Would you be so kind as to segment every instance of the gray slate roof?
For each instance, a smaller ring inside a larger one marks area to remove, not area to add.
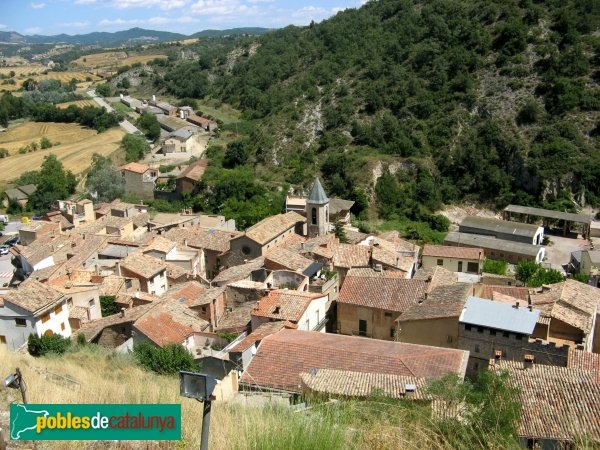
[[[464,306],[459,322],[478,326],[482,326],[495,329],[530,335],[533,331],[541,312],[535,308],[531,312],[525,305],[518,308],[509,304],[488,300],[470,296]]]
[[[504,251],[517,254],[530,256],[534,259],[544,247],[501,239],[497,239],[493,237],[467,233],[455,232],[449,232],[444,240],[444,245],[456,245],[473,246],[482,248],[485,250],[493,250]]]
[[[319,205],[323,205],[328,203],[329,199],[326,195],[322,186],[318,178],[317,178],[310,191],[307,199],[307,203]]]

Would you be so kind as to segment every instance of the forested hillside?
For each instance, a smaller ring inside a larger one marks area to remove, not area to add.
[[[600,69],[600,3],[593,0],[542,1],[384,0],[369,2],[361,8],[342,11],[332,19],[305,27],[289,27],[246,41],[243,47],[226,55],[212,55],[189,67],[190,63],[172,67],[164,77],[155,80],[156,86],[180,95],[182,87],[192,90],[197,97],[208,96],[241,108],[254,125],[250,138],[241,142],[235,164],[253,164],[255,174],[269,180],[305,187],[317,172],[323,174],[329,194],[360,200],[365,195],[380,202],[382,215],[418,216],[422,205],[433,211],[441,204],[467,198],[502,205],[513,202],[563,208],[574,198],[579,204],[600,202],[600,156],[599,151]]]

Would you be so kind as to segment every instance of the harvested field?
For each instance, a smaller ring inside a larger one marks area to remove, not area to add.
[[[87,100],[81,100],[75,101],[56,104],[57,107],[63,109],[61,108],[66,108],[71,105],[74,105],[82,108],[88,106],[94,107],[98,107],[98,105],[94,100],[90,99],[85,99]]]
[[[116,151],[125,132],[119,128],[113,128],[103,133],[98,133],[94,130],[84,128],[76,124],[48,123],[28,122],[14,127],[10,127],[8,131],[0,135],[0,146],[9,150],[10,156],[0,159],[0,184],[4,184],[9,181],[18,177],[22,172],[39,169],[45,155],[51,153],[55,154],[65,167],[77,174],[88,168],[93,154],[98,153],[108,157]],[[18,154],[18,149],[32,142],[38,142],[42,136],[46,136],[53,143],[60,143],[49,149],[23,154]]]
[[[107,52],[83,56],[72,62],[73,63],[86,68],[103,68],[130,65],[137,63],[144,64],[156,58],[167,58],[167,55],[153,54],[146,54],[140,55],[131,53],[129,55],[125,52],[119,51],[121,52]]]
[[[59,80],[63,84],[68,84],[73,78],[79,83],[86,82],[86,80],[97,81],[101,79],[101,77],[81,71],[55,72],[49,71],[44,66],[29,66],[27,67],[13,67],[15,68],[7,67],[0,68],[0,74],[8,75],[12,69],[15,73],[15,77],[11,78],[15,81],[15,85],[4,84],[0,84],[0,90],[13,91],[21,89],[23,83],[26,79],[31,78],[36,81],[51,79]]]

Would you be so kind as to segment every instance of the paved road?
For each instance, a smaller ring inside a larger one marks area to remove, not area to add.
[[[87,93],[98,105],[105,108],[109,112],[113,112],[114,108],[102,98],[96,95],[95,90],[88,90]],[[137,133],[142,134],[140,130],[135,127],[132,123],[127,120],[124,120],[118,124],[127,132],[132,134]]]

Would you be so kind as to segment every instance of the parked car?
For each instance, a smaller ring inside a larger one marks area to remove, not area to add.
[[[10,247],[7,245],[3,245],[1,246],[0,247],[0,255],[7,255],[9,252]]]
[[[5,246],[12,247],[17,244],[19,243],[19,237],[17,236],[15,236],[6,241]]]

